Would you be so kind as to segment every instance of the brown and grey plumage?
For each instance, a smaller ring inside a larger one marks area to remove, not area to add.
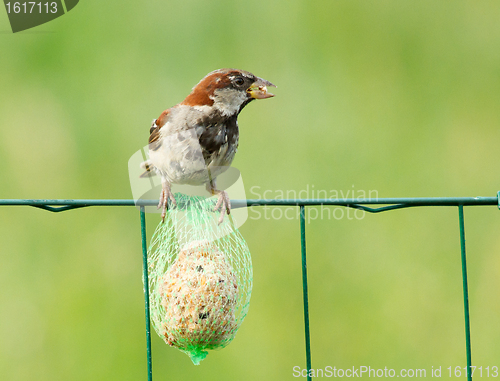
[[[149,146],[149,160],[143,163],[142,167],[146,170],[142,176],[151,175],[153,171],[162,177],[162,190],[158,207],[162,209],[162,219],[165,218],[168,199],[176,205],[171,189],[171,184],[206,185],[207,190],[213,195],[217,193],[218,199],[215,210],[221,210],[219,224],[223,220],[225,213],[230,213],[231,206],[227,192],[216,189],[216,178],[230,166],[238,149],[239,133],[237,118],[242,109],[254,99],[263,99],[275,96],[267,91],[267,86],[275,86],[271,83],[243,70],[231,69],[219,69],[208,74],[197,84],[183,102],[164,111],[153,123],[150,129]]]

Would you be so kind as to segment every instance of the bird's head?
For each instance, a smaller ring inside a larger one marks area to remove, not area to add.
[[[267,91],[267,86],[276,87],[275,85],[268,81],[258,77],[249,72],[235,69],[219,69],[208,74],[194,87],[192,91],[181,104],[189,106],[207,106],[215,109],[225,116],[231,116],[236,115],[250,102],[255,99],[263,99],[275,96]]]

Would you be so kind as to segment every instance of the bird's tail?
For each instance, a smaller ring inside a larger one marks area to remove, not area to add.
[[[148,160],[144,162],[139,166],[145,171],[138,177],[142,178],[151,177],[157,174],[156,173],[154,170],[155,167],[154,166],[150,160]]]

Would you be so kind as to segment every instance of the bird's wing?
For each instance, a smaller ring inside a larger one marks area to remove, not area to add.
[[[152,125],[150,129],[149,145],[149,149],[155,151],[161,146],[160,131],[162,127],[166,124],[170,113],[170,109],[166,109],[168,110],[163,111],[159,118],[153,121]]]
[[[152,124],[150,128],[150,136],[148,141],[149,145],[149,149],[155,151],[159,149],[161,145],[160,132],[161,128],[166,124],[170,113],[170,109],[166,109],[168,110],[163,111],[159,118],[155,119]],[[145,170],[140,176],[141,178],[154,176],[156,174],[154,170],[154,166],[150,160],[141,163],[141,168]]]

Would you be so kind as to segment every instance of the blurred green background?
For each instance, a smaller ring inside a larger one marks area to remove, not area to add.
[[[233,1],[109,1],[82,0],[73,11],[45,25],[12,35],[5,12],[0,12],[0,198],[131,198],[127,166],[129,157],[147,143],[150,123],[161,111],[181,101],[206,72],[226,66],[248,70],[279,85],[274,99],[251,103],[240,116],[240,149],[233,164],[242,172],[248,198],[255,198],[255,186],[275,197],[277,192],[310,189],[331,191],[376,190],[379,197],[455,196],[495,196],[500,187],[498,176],[500,127],[500,3],[493,1]],[[27,207],[0,207],[0,379],[5,380],[146,380],[146,364],[139,214],[135,208],[96,207],[55,214]],[[431,367],[465,366],[463,309],[457,208],[443,207],[401,210],[355,219],[318,218],[307,225],[311,331],[313,367],[426,368],[428,378]],[[292,380],[294,366],[305,368],[299,226],[298,219],[265,218],[250,211],[250,218],[241,229],[253,255],[254,287],[250,311],[236,338],[226,349],[212,353],[196,368],[186,355],[168,346],[153,332],[154,380]],[[470,291],[473,361],[476,366],[500,366],[500,213],[496,207],[465,208]],[[159,214],[147,215],[149,238],[159,220]]]

